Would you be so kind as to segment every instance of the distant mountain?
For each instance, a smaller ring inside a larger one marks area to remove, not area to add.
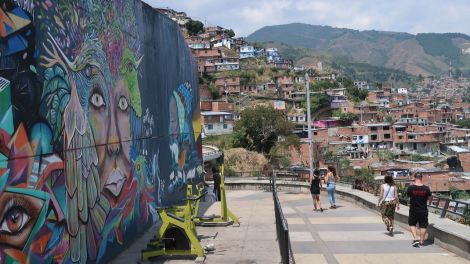
[[[447,72],[450,65],[466,73],[470,73],[470,36],[458,33],[446,33],[442,34],[432,33],[426,33],[414,35],[407,33],[378,31],[372,30],[363,31],[325,26],[320,26],[297,23],[264,27],[256,31],[247,37],[247,41],[260,43],[267,42],[273,42],[299,48],[305,48],[328,56],[346,58],[352,63],[364,63],[403,71],[415,75],[421,74],[425,76],[430,75],[439,75]]]

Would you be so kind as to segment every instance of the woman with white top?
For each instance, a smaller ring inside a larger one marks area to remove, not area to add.
[[[399,204],[397,187],[394,183],[392,175],[387,175],[384,179],[385,183],[381,185],[379,200],[378,205],[380,208],[382,219],[386,226],[389,232],[390,236],[393,236],[394,218],[395,209],[399,211]]]

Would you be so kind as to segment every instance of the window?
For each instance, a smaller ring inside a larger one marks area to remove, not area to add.
[[[384,139],[390,139],[391,137],[391,135],[389,134],[384,134]]]
[[[407,138],[410,139],[415,139],[415,135],[408,135]]]
[[[228,125],[227,124],[223,124],[223,129],[227,129],[228,127]]]
[[[363,136],[359,136],[359,139],[362,140],[363,138]]]
[[[312,133],[315,135],[317,135],[317,132]]]
[[[212,130],[213,129],[213,125],[211,124],[210,124],[207,126],[208,130]]]
[[[370,130],[373,131],[377,131],[377,127],[371,127]]]
[[[398,136],[398,139],[403,139],[403,136]]]
[[[384,125],[383,130],[389,130],[390,129],[389,126],[385,126]]]
[[[376,135],[371,135],[371,140],[377,140],[378,136]]]
[[[416,150],[417,150],[417,143],[413,143],[413,149]]]

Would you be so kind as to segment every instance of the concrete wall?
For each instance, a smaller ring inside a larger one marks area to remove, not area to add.
[[[74,0],[2,0],[0,7],[0,262],[13,263],[39,263],[106,262],[157,220],[155,206],[178,203],[185,195],[185,182],[199,181],[202,169],[198,83],[195,63],[176,24],[139,0],[114,1]]]

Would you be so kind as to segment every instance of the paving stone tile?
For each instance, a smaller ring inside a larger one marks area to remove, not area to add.
[[[291,242],[302,242],[311,241],[313,242],[314,240],[311,233],[309,232],[291,232],[290,230],[289,235],[289,237]]]

